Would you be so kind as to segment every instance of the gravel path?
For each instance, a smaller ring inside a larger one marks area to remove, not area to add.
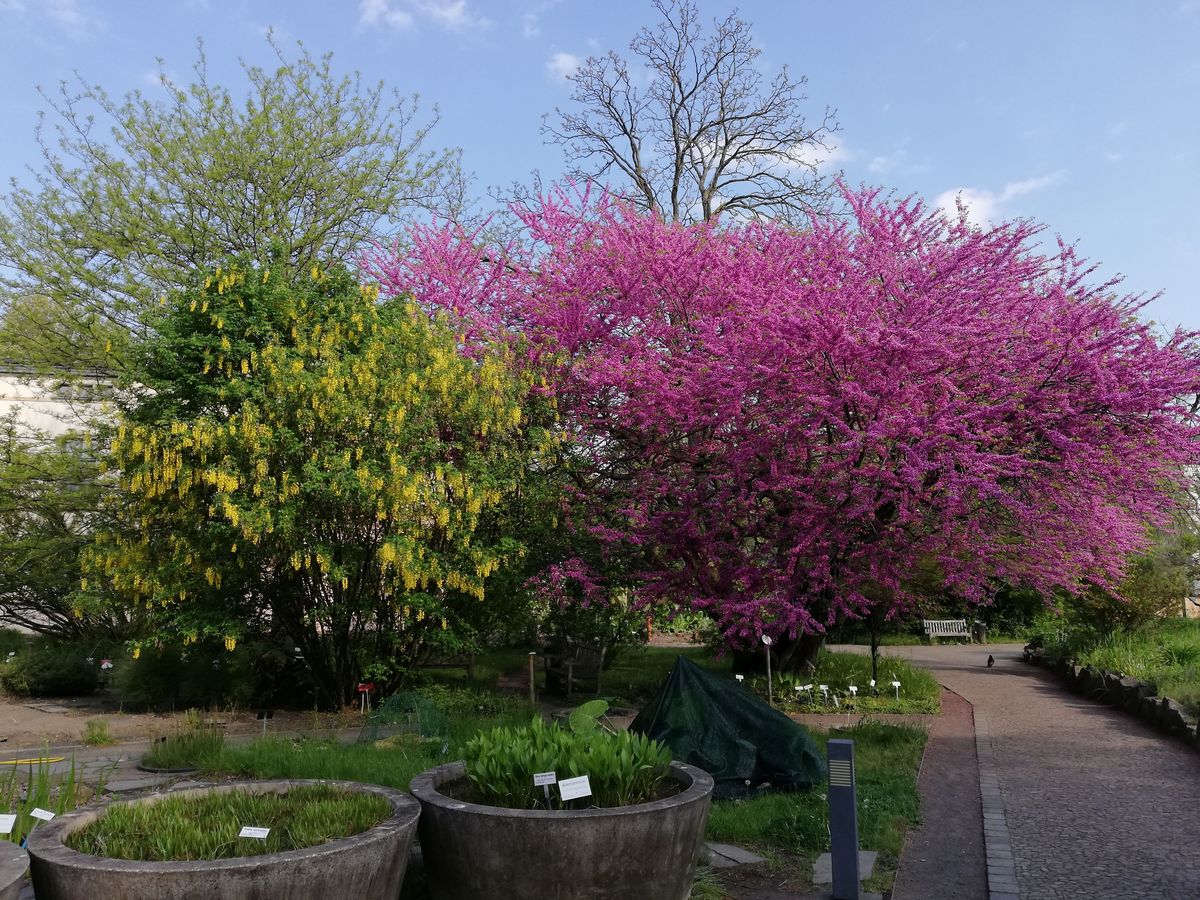
[[[1021,662],[1015,645],[898,647],[885,649],[933,671],[941,682],[973,704],[977,721],[986,716],[995,772],[1006,817],[1021,900],[1161,898],[1196,900],[1200,891],[1200,754],[1147,728],[1132,716],[1070,694],[1046,672]],[[995,655],[996,667],[986,668],[987,653]],[[952,830],[943,839],[958,840]]]

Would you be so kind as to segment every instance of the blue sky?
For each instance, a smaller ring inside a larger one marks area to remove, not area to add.
[[[784,64],[807,77],[812,114],[836,106],[841,127],[837,162],[850,178],[949,204],[959,190],[979,218],[1033,217],[1101,264],[1104,275],[1124,273],[1129,291],[1165,294],[1147,309],[1156,321],[1200,330],[1200,0],[1054,0],[991,2],[823,2],[747,0],[738,7],[755,28],[767,72]],[[240,83],[237,59],[266,64],[273,61],[262,34],[272,26],[284,41],[300,39],[314,52],[333,51],[338,68],[359,70],[440,106],[442,119],[432,141],[461,148],[479,190],[525,178],[534,167],[551,176],[563,168],[557,148],[544,146],[538,131],[542,114],[567,103],[569,88],[561,73],[580,57],[625,45],[639,26],[652,20],[649,0],[301,0],[0,0],[0,92],[6,135],[0,146],[0,176],[27,178],[25,167],[39,159],[33,133],[41,100],[35,86],[52,87],[75,70],[117,95],[138,87],[152,96],[155,59],[163,57],[168,72],[187,77],[198,36],[206,41],[211,76],[226,84]],[[706,19],[729,12],[732,2],[700,0]]]

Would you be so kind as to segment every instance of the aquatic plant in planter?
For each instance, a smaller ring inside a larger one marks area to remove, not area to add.
[[[712,779],[698,768],[671,762],[666,748],[641,736],[599,729],[588,715],[574,719],[574,728],[556,728],[537,719],[525,728],[500,728],[481,734],[467,744],[466,761],[440,766],[414,778],[410,788],[422,808],[419,831],[429,888],[434,900],[466,900],[489,895],[501,884],[507,898],[588,898],[684,900],[690,893],[713,785]],[[576,797],[562,782],[587,776],[588,794]],[[535,785],[534,775],[553,773],[556,784]]]
[[[38,900],[140,900],[144,898],[278,898],[324,900],[337,895],[394,900],[400,889],[420,808],[407,794],[380,786],[336,781],[271,781],[230,784],[101,804],[66,814],[37,829],[29,838],[30,870]],[[242,833],[245,827],[267,831]]]

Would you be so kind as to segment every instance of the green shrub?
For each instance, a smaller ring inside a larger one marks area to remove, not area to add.
[[[91,719],[86,722],[83,740],[84,744],[90,746],[107,746],[117,742],[109,731],[108,722],[103,719]]]
[[[295,661],[276,649],[252,642],[240,643],[232,653],[219,642],[201,642],[184,648],[174,644],[143,648],[137,660],[125,655],[117,663],[114,681],[115,690],[126,708],[163,710],[195,707],[252,706],[288,707],[311,707],[311,693],[303,689],[306,681],[298,670]]]
[[[6,660],[10,653],[20,653],[27,648],[30,636],[13,628],[5,627],[0,627],[0,661]]]
[[[0,666],[0,688],[11,694],[22,696],[71,696],[92,694],[99,685],[98,663],[87,658],[89,651],[77,645],[42,638],[37,640],[26,650],[6,659]]]
[[[597,730],[574,731],[550,725],[537,717],[526,727],[498,727],[480,734],[466,744],[466,765],[468,777],[485,804],[522,809],[613,807],[642,803],[654,799],[656,790],[667,773],[671,758],[669,750],[653,740],[625,731],[614,733]],[[562,803],[553,787],[548,800],[542,787],[534,787],[534,774],[553,771],[559,780],[587,775],[593,796]]]
[[[257,855],[310,847],[368,830],[391,815],[391,806],[386,798],[373,794],[353,793],[325,785],[305,785],[292,788],[284,794],[237,791],[196,796],[170,796],[153,803],[121,803],[110,806],[94,823],[68,836],[66,844],[79,852],[111,858],[148,861],[206,860]],[[247,825],[271,829],[266,840],[238,837],[240,829]]]

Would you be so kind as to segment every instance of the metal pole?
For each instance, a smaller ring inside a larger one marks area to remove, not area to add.
[[[535,664],[536,652],[531,651],[528,655],[529,694],[531,705],[536,705],[535,674]]]
[[[766,666],[767,682],[768,704],[773,706],[773,690],[771,666],[771,653],[770,651],[772,640],[768,635],[762,635],[761,639],[763,644],[766,655]]]
[[[827,741],[829,825],[831,843],[832,893],[834,900],[859,900],[860,876],[859,868],[856,799],[856,778],[854,762],[854,744],[853,740],[835,739]]]
[[[769,705],[773,705],[773,687],[772,680],[771,657],[770,646],[768,645],[764,648],[766,655],[767,687]]]

